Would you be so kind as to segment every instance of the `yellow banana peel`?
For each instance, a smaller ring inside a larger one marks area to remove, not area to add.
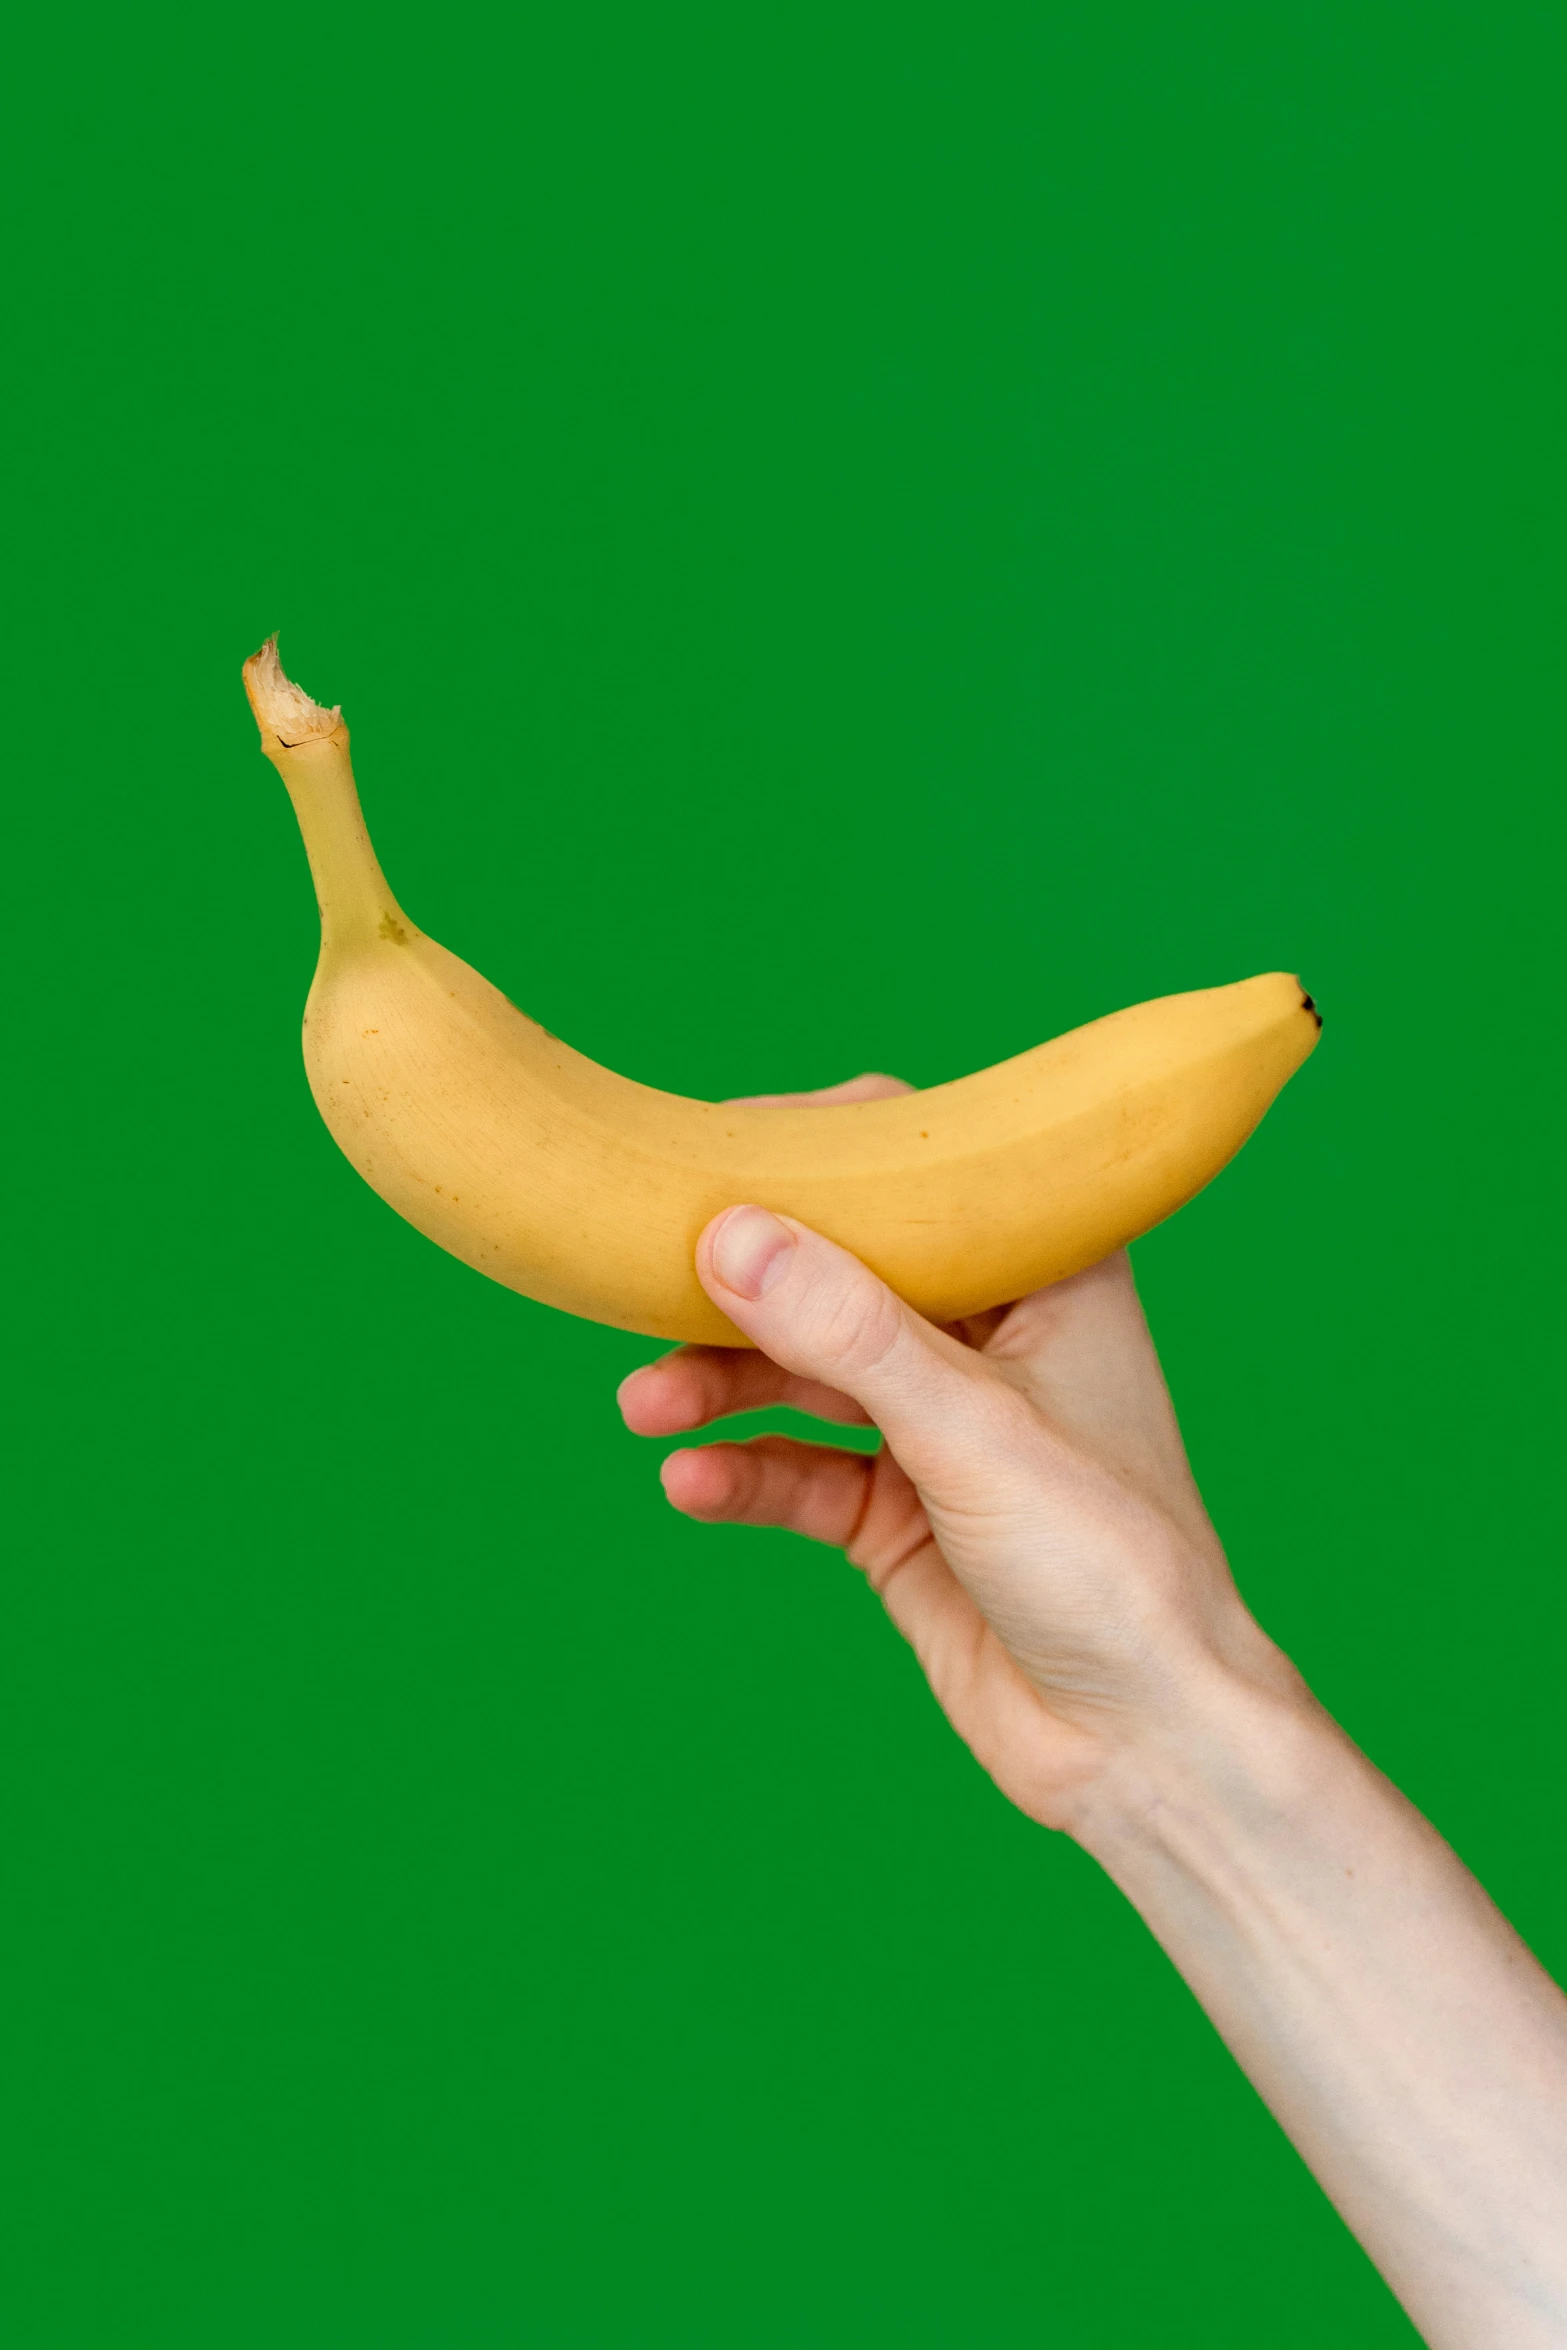
[[[821,1106],[697,1102],[627,1080],[570,1049],[412,922],[387,887],[363,820],[340,711],[322,709],[283,675],[273,638],[243,668],[264,751],[286,783],[303,833],[321,911],[321,951],[304,1018],[305,1061],[314,1098],[336,1142],[369,1184],[417,1229],[477,1270],[537,1300],[614,1326],[670,1340],[748,1344],[697,1283],[692,1259],[700,1231],[721,1208],[746,1200],[801,1220],[852,1251],[925,1316],[941,1324],[981,1312],[1090,1265],[1170,1215],[1226,1165],[1316,1043],[1321,1022],[1297,978],[1276,972],[1126,1008],[974,1075],[900,1097]]]

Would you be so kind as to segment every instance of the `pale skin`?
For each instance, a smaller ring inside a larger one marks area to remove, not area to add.
[[[702,1285],[759,1351],[683,1348],[630,1376],[619,1393],[627,1426],[648,1437],[693,1431],[728,1413],[782,1403],[835,1422],[876,1425],[885,1441],[871,1457],[776,1437],[676,1451],[663,1464],[667,1498],[694,1519],[786,1527],[846,1551],[910,1643],[948,1719],[1001,1790],[1029,1816],[1078,1840],[1133,1901],[1428,2343],[1443,2350],[1560,2350],[1567,2341],[1567,2002],[1449,1847],[1332,1721],[1243,1605],[1191,1472],[1125,1255],[958,1329],[927,1325],[851,1257],[808,1229],[740,1204],[710,1223],[697,1250]],[[897,1080],[870,1076],[806,1099],[843,1100],[905,1090]]]

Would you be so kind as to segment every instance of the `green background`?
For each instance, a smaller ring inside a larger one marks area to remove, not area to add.
[[[314,1117],[298,1058],[315,916],[297,833],[239,694],[239,661],[275,625],[294,674],[350,715],[369,821],[414,917],[595,1058],[695,1095],[826,1082],[868,1065],[938,1081],[1137,998],[1285,966],[1326,1008],[1325,1044],[1234,1168],[1136,1257],[1202,1480],[1250,1601],[1357,1737],[1448,1833],[1549,1964],[1567,1965],[1562,1868],[1560,678],[1564,617],[1562,19],[1552,6],[828,6],[456,6],[35,12],[7,129],[12,505],[8,1021],[18,1253],[13,1550],[0,1639],[5,2124],[0,2333],[15,2350],[464,2350],[885,2344],[921,2350],[1411,2342],[1412,2333],[1133,1913],[1080,1853],[1011,1812],[949,1733],[873,1600],[834,1554],[674,1519],[612,1389],[653,1347],[519,1301],[429,1247],[361,1186]]]

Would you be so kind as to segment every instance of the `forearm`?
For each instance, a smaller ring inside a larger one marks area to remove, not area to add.
[[[1430,2343],[1442,2350],[1508,2350],[1567,2341],[1567,2003],[1437,1833],[1312,1704],[1226,1683],[1158,1732],[1123,1750],[1086,1799],[1072,1829],[1142,1912],[1246,2071]]]

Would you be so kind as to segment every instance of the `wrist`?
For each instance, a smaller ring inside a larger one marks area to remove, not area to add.
[[[1354,1751],[1286,1659],[1269,1644],[1267,1656],[1247,1660],[1246,1666],[1212,1659],[1184,1680],[1177,1697],[1103,1740],[1097,1769],[1082,1778],[1062,1827],[1119,1881],[1159,1862],[1200,1868],[1200,1854],[1216,1841],[1223,1847],[1310,1813],[1325,1777],[1335,1775]]]

